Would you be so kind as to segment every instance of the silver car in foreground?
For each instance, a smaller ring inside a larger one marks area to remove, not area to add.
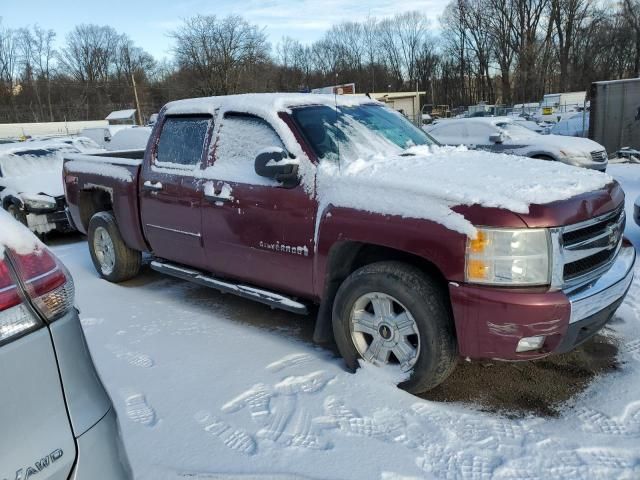
[[[115,411],[94,367],[74,304],[74,284],[66,269],[34,235],[4,211],[0,211],[0,480],[102,480],[122,480],[132,478],[128,460],[121,439]]]
[[[519,125],[510,118],[506,117],[481,117],[477,118],[446,119],[425,127],[424,130],[441,144],[450,145],[461,145],[501,153],[507,153],[545,160],[557,161],[575,166],[603,171],[607,169],[608,159],[607,152],[603,146],[587,138],[570,137],[557,135],[542,135]]]

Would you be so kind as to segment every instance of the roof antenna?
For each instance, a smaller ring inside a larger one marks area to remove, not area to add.
[[[334,91],[335,115],[335,124],[334,126],[336,134],[336,142],[338,158],[338,168],[340,174],[341,172],[341,159],[339,142],[340,142],[338,131],[338,106],[337,97],[339,88],[338,83],[338,71],[335,74],[335,85],[333,89]]]

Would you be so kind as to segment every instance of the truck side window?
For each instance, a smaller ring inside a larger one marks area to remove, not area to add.
[[[264,179],[256,174],[253,167],[255,159],[258,153],[265,149],[276,147],[286,149],[279,136],[270,124],[263,119],[253,115],[227,112],[222,120],[215,149],[215,157],[214,170],[224,177],[220,179],[245,183],[264,183]]]
[[[164,122],[156,151],[155,164],[159,166],[167,166],[177,168],[192,167],[198,165],[201,161],[209,125],[211,120],[210,116],[197,115],[191,116],[167,117]]]

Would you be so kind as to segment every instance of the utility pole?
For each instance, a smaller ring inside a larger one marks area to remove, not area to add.
[[[136,105],[138,119],[138,123],[141,127],[143,125],[141,111],[138,97],[135,79],[133,72],[132,75],[131,75],[134,93]]]

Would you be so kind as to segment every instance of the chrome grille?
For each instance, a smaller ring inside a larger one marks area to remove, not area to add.
[[[608,159],[607,158],[607,154],[605,150],[600,150],[602,151],[594,151],[590,152],[592,157],[593,161],[599,162],[603,162]]]
[[[625,223],[625,214],[622,206],[614,211],[587,221],[561,228],[559,232],[559,253],[561,258],[562,286],[565,287],[587,282],[604,272],[614,260],[621,246]]]

